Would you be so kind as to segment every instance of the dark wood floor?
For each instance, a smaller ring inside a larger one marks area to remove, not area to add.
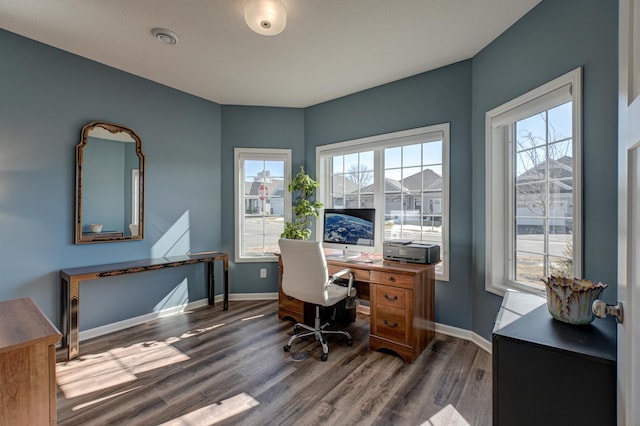
[[[356,321],[347,328],[354,336],[354,345],[350,348],[339,335],[329,339],[329,360],[320,362],[321,347],[314,340],[294,342],[293,354],[309,356],[301,361],[295,361],[281,349],[292,332],[291,322],[277,320],[277,301],[230,302],[230,311],[222,311],[220,304],[157,320],[81,343],[81,357],[70,362],[59,361],[57,365],[58,425],[154,425],[163,424],[188,425],[341,424],[406,425],[487,425],[491,423],[491,356],[471,342],[439,334],[413,364],[407,364],[393,354],[368,351],[368,317],[359,315]]]

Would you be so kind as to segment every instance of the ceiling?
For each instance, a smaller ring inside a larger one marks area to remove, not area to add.
[[[1,0],[0,5],[0,28],[4,29],[110,66],[221,104],[296,107],[306,107],[473,57],[477,53],[536,5],[541,0],[281,0],[288,12],[287,25],[281,35],[261,37],[244,23],[243,0]],[[153,27],[167,28],[178,34],[179,42],[172,46],[164,45],[151,35]]]

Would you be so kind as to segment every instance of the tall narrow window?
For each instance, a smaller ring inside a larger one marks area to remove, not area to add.
[[[328,208],[376,208],[376,251],[382,252],[382,240],[395,239],[409,239],[415,242],[435,243],[441,245],[442,261],[436,268],[436,275],[439,280],[448,280],[448,152],[449,124],[443,124],[322,146],[317,149],[318,169],[318,179],[320,183],[319,199]]]
[[[499,294],[508,288],[537,292],[545,291],[541,280],[551,275],[572,277],[581,275],[581,160],[580,118],[581,114],[581,73],[578,69],[487,113],[486,169],[487,173],[487,267],[486,289]]]
[[[513,145],[514,151],[511,191],[515,198],[513,227],[510,231],[514,238],[512,275],[515,281],[540,286],[542,279],[551,275],[573,277],[573,179],[572,102],[571,101],[516,122],[512,127],[514,134],[511,139],[515,141]]]
[[[275,252],[278,248],[278,240],[284,229],[284,222],[289,219],[291,208],[291,202],[287,187],[290,174],[290,150],[236,148],[234,152],[236,169],[235,178],[236,210],[236,262],[243,262],[276,260]]]

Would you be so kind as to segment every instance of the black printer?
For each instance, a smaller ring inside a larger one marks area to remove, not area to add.
[[[397,239],[393,240],[387,240],[383,242],[383,256],[385,260],[393,260],[403,262],[411,263],[432,264],[440,261],[440,246],[436,244],[419,243],[415,243],[411,240],[402,240]]]

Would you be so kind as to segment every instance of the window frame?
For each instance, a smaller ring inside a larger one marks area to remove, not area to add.
[[[284,222],[291,221],[292,209],[291,195],[287,188],[291,180],[291,172],[292,168],[291,163],[292,149],[260,148],[234,148],[234,231],[235,235],[234,244],[234,259],[236,263],[278,262],[278,256],[274,254],[270,255],[250,256],[242,253],[242,244],[244,234],[243,223],[244,205],[245,201],[244,192],[244,181],[245,173],[242,165],[244,160],[253,160],[262,161],[266,160],[275,161],[284,161]]]
[[[376,213],[375,252],[382,253],[384,233],[384,203],[385,199],[384,184],[384,149],[399,146],[432,141],[442,141],[442,195],[441,203],[442,218],[442,241],[441,245],[442,273],[436,273],[436,280],[441,281],[449,281],[450,260],[449,215],[450,180],[450,123],[443,123],[434,125],[377,135],[329,144],[316,147],[316,162],[317,178],[320,185],[317,194],[318,201],[326,205],[331,198],[331,185],[325,184],[331,176],[331,163],[330,158],[333,156],[366,151],[374,151],[374,206]],[[316,225],[316,235],[322,235],[322,220],[317,220]]]
[[[486,113],[485,122],[486,226],[485,257],[485,291],[502,296],[509,289],[533,293],[544,294],[544,289],[513,280],[513,240],[513,223],[515,216],[512,206],[514,200],[510,182],[513,177],[513,144],[510,129],[516,121],[553,108],[565,102],[572,101],[573,207],[573,273],[575,277],[582,277],[582,242],[583,236],[582,207],[582,68],[579,67],[510,101],[491,110]]]

